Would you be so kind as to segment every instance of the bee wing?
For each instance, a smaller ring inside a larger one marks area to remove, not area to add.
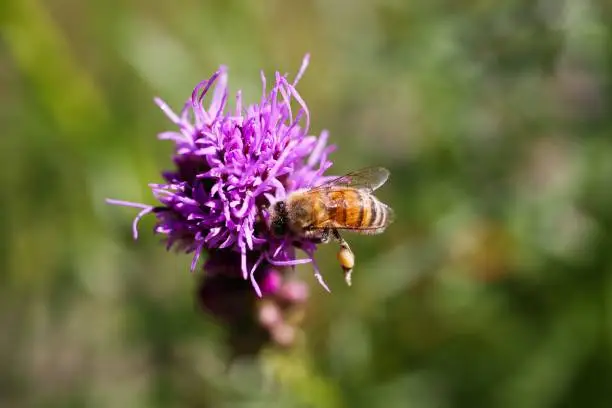
[[[380,167],[368,167],[344,175],[333,179],[313,188],[312,190],[325,189],[337,187],[343,187],[364,190],[368,192],[373,192],[384,184],[390,176],[390,172],[386,168]]]

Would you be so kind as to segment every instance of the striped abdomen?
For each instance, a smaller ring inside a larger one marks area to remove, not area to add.
[[[342,229],[349,229],[366,234],[376,234],[383,231],[392,219],[392,212],[390,208],[381,202],[374,196],[363,190],[345,188],[347,189],[334,189],[327,192],[327,203],[326,208],[329,222],[332,227]]]

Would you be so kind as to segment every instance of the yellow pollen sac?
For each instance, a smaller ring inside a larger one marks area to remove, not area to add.
[[[352,269],[354,266],[355,258],[353,253],[350,249],[343,247],[341,247],[337,255],[339,261],[341,265],[344,269]]]
[[[355,261],[355,257],[352,251],[348,247],[342,246],[339,251],[337,255],[339,262],[345,273],[345,280],[347,285],[351,286],[351,277],[352,269],[354,266]]]

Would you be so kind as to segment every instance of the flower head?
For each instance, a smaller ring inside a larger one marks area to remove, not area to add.
[[[158,138],[175,142],[174,169],[163,173],[164,184],[149,184],[159,205],[149,205],[109,199],[108,203],[141,208],[133,223],[133,235],[137,239],[137,224],[144,215],[152,213],[156,216],[155,233],[165,235],[168,250],[173,247],[194,254],[191,269],[195,269],[202,251],[231,254],[240,259],[240,269],[232,268],[228,273],[241,273],[243,279],[249,279],[258,296],[262,296],[261,284],[268,290],[276,285],[268,281],[268,273],[255,273],[262,267],[283,267],[312,262],[317,279],[328,290],[313,259],[316,243],[309,241],[274,237],[265,225],[266,213],[265,208],[294,190],[319,184],[327,180],[323,173],[332,166],[328,156],[334,146],[327,146],[327,131],[317,137],[308,134],[310,121],[308,108],[295,87],[308,65],[307,55],[293,83],[277,71],[271,90],[267,90],[265,77],[262,71],[263,92],[260,102],[244,107],[240,91],[236,95],[234,109],[228,108],[227,69],[222,67],[208,79],[198,84],[179,115],[160,99],[154,101],[179,129],[161,133]],[[302,259],[296,258],[296,248],[303,250],[308,257]],[[211,94],[211,102],[207,105],[204,98]]]

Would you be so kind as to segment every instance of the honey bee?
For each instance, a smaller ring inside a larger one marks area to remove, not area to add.
[[[372,193],[386,182],[390,174],[387,169],[380,167],[370,167],[352,172],[312,188],[302,189],[291,193],[283,200],[275,202],[270,206],[268,222],[272,233],[279,237],[288,235],[312,240],[316,242],[326,243],[333,239],[341,245],[337,257],[344,272],[345,280],[350,287],[351,277],[355,261],[354,255],[348,244],[340,235],[340,231],[345,230],[372,235],[382,233],[394,219],[394,213],[391,208],[377,199]]]

